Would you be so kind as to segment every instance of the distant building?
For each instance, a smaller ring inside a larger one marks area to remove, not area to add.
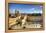
[[[19,16],[19,11],[17,10],[15,10],[15,13],[9,13],[9,17],[15,17]]]
[[[18,10],[15,10],[15,16],[19,16],[20,14]]]

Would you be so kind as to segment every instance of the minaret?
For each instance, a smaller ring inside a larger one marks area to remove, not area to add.
[[[15,15],[16,17],[19,16],[19,11],[17,10],[15,10]]]

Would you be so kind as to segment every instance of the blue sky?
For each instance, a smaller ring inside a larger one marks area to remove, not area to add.
[[[9,7],[9,12],[11,13],[15,13],[15,10],[19,10],[20,13],[42,13],[42,5],[38,5],[28,4],[20,4],[12,3],[8,5]]]

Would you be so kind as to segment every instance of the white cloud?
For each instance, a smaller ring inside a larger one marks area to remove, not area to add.
[[[9,9],[9,13],[14,14],[15,13],[15,9]]]
[[[35,11],[32,13],[42,13],[42,10],[37,10],[39,11]]]

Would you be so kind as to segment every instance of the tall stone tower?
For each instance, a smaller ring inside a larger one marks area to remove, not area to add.
[[[16,17],[19,16],[19,10],[15,10],[15,15]]]

